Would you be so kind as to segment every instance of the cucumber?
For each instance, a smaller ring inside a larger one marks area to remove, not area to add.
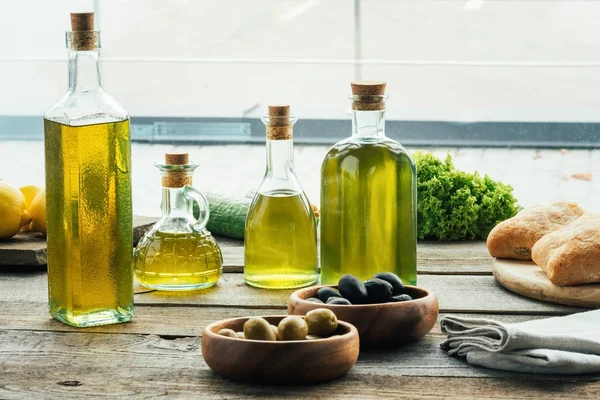
[[[209,203],[210,216],[207,228],[212,234],[235,239],[244,239],[245,231],[245,223],[249,208],[255,194],[255,192],[249,192],[244,198],[228,197],[213,193],[204,193]],[[198,204],[194,201],[193,210],[195,219],[199,217],[199,211]],[[320,218],[318,208],[312,204],[318,225]]]
[[[244,239],[245,227],[245,223],[249,207],[252,200],[251,198],[234,198],[212,193],[204,193],[209,203],[210,216],[207,228],[212,234],[237,239]],[[194,215],[197,219],[199,215],[198,204],[194,202]]]

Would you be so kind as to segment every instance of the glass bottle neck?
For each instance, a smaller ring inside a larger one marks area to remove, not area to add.
[[[80,51],[69,49],[69,65],[69,91],[82,92],[93,91],[101,88],[100,58],[98,49],[86,51]]]
[[[381,138],[385,137],[385,110],[367,111],[353,110],[352,115],[352,136],[360,138]]]
[[[293,139],[287,140],[267,140],[267,168],[266,172],[267,176],[276,177],[282,177],[286,176],[291,172],[293,173],[294,168],[293,159]]]
[[[184,218],[188,216],[189,210],[189,203],[183,193],[184,188],[174,188],[162,187],[162,201],[161,205],[162,211],[163,216],[167,216],[175,218],[181,217]]]

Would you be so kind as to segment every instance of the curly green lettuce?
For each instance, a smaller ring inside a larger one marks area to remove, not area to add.
[[[445,160],[441,160],[431,153],[418,152],[414,155],[417,171],[418,215],[418,239],[437,239],[443,241],[473,239],[486,239],[488,234],[493,227],[500,222],[514,216],[520,209],[514,196],[512,187],[491,179],[488,175],[482,176],[477,173],[469,173],[457,170],[453,165],[451,155],[447,154]]]

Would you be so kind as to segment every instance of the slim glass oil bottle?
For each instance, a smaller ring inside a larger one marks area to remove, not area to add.
[[[326,284],[336,283],[341,275],[350,273],[364,280],[379,272],[388,271],[395,273],[407,284],[416,284],[416,231],[417,225],[416,171],[414,162],[403,146],[385,136],[385,82],[357,82],[352,84],[352,136],[334,145],[327,154],[322,165],[321,208],[321,283]]]
[[[275,289],[303,287],[315,283],[318,279],[317,224],[312,208],[294,172],[293,154],[292,127],[297,118],[290,114],[289,106],[269,106],[269,114],[262,119],[267,127],[267,166],[264,178],[250,207],[246,221],[245,240],[245,256],[244,277],[247,284],[257,287]]]
[[[102,89],[99,66],[99,33],[93,29],[93,13],[71,14],[72,32],[67,33],[67,43],[69,50],[69,88],[67,93],[44,114],[46,182],[49,303],[51,316],[73,326],[83,327],[129,321],[133,316],[132,228],[130,165],[130,138],[129,117],[126,111]]]
[[[205,228],[209,218],[208,202],[202,194],[191,186],[193,172],[199,166],[189,162],[189,155],[185,153],[165,154],[165,164],[156,164],[162,175],[162,216],[146,235],[139,242],[134,253],[134,267],[137,279],[143,286],[158,290],[191,290],[207,288],[215,285],[222,273],[222,256],[220,248],[210,232]],[[198,202],[201,217],[198,221],[192,216],[193,201]]]

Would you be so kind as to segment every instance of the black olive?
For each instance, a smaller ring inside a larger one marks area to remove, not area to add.
[[[341,297],[340,293],[336,290],[330,287],[322,287],[317,291],[316,296],[317,297],[323,302],[327,302],[327,300],[331,297]]]
[[[314,297],[313,297],[311,297],[306,299],[307,301],[317,303],[322,304],[325,303],[318,298]]]
[[[393,295],[395,296],[404,293],[404,286],[400,278],[396,274],[389,272],[383,272],[375,275],[373,278],[381,279],[391,284],[393,288]]]
[[[339,297],[330,297],[326,304],[348,305],[352,305],[352,303],[347,299]]]
[[[402,295],[394,296],[392,297],[391,301],[394,302],[401,302],[413,300],[411,296],[406,294],[400,294]]]
[[[378,303],[383,303],[388,302],[391,300],[393,288],[391,284],[384,280],[375,278],[368,280],[364,283],[368,293],[368,300],[367,300],[369,304]]]
[[[352,303],[355,304],[363,304],[367,301],[368,293],[366,288],[360,280],[354,276],[349,274],[346,274],[341,277],[338,283],[338,288],[341,295]]]

